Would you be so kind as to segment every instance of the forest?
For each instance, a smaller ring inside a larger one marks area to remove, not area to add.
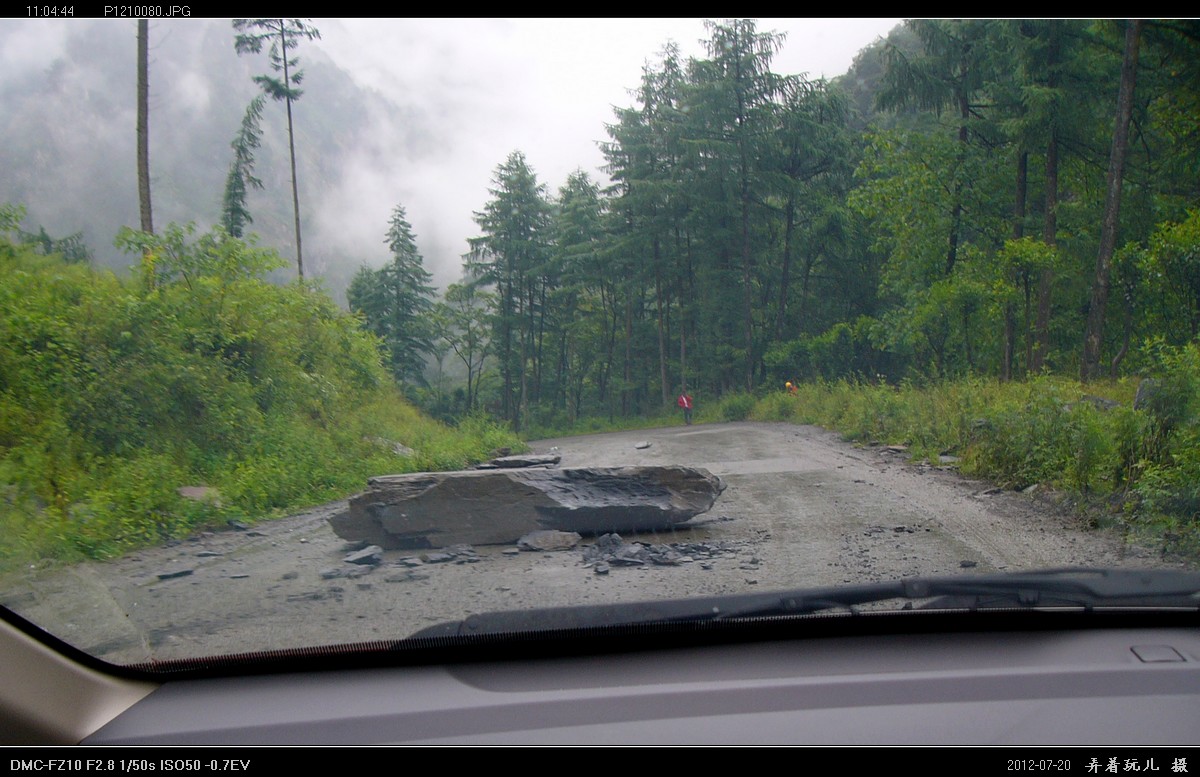
[[[683,60],[671,44],[645,70],[631,106],[615,111],[604,145],[606,183],[580,169],[552,192],[518,149],[495,168],[491,196],[474,215],[479,231],[465,256],[463,280],[438,297],[420,270],[420,256],[401,207],[388,235],[396,260],[381,270],[362,270],[348,293],[349,304],[384,341],[392,370],[434,414],[450,417],[482,407],[515,427],[568,425],[587,416],[627,417],[659,413],[685,388],[705,402],[733,391],[780,390],[786,380],[930,381],[973,375],[1012,380],[1045,372],[1090,380],[1137,374],[1147,366],[1147,343],[1179,347],[1194,342],[1200,320],[1200,127],[1200,26],[1194,21],[914,20],[859,54],[850,72],[830,82],[776,74],[770,67],[781,38],[746,20],[709,24],[708,58]],[[419,371],[417,356],[458,365],[454,390],[441,371]]]
[[[349,316],[304,266],[296,160],[308,155],[302,121],[293,136],[291,102],[301,99],[299,56],[320,34],[301,20],[239,20],[236,50],[265,64],[231,147],[219,222],[210,230],[152,223],[149,185],[142,197],[141,229],[122,229],[117,246],[138,261],[128,278],[93,268],[80,238],[27,231],[15,203],[1,210],[0,483],[8,484],[3,534],[103,555],[214,520],[288,508],[351,491],[374,468],[460,467],[533,432],[582,429],[589,420],[624,425],[667,418],[681,392],[731,418],[760,417],[837,425],[847,412],[818,413],[831,396],[855,395],[859,436],[896,435],[928,452],[972,450],[966,464],[1014,485],[1068,478],[1078,490],[1130,494],[1189,524],[1200,509],[1197,412],[1200,403],[1200,21],[1042,20],[911,20],[859,54],[849,72],[830,81],[775,73],[771,62],[783,39],[748,20],[708,22],[704,57],[684,57],[667,42],[605,128],[602,176],[579,169],[555,188],[541,180],[519,148],[495,166],[488,200],[478,204],[458,283],[436,289],[403,202],[379,230],[391,258],[381,267],[362,266],[345,290]],[[286,105],[295,257],[256,244],[251,192],[264,186],[256,163],[266,106]],[[1131,406],[1137,381],[1149,376],[1161,390],[1142,407],[1098,416],[1108,394]],[[896,430],[875,421],[901,415],[895,399],[944,411]],[[222,504],[186,504],[174,488],[189,483],[214,485]],[[804,386],[804,410],[780,404],[787,380]],[[952,411],[922,392],[941,386],[965,398]],[[333,473],[313,450],[342,451],[347,467]],[[401,395],[444,425],[416,419]],[[280,284],[278,274],[293,265],[298,280]]]

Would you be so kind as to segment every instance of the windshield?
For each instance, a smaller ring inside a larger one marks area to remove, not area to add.
[[[645,617],[632,603],[813,589],[836,607],[912,608],[922,592],[959,596],[955,585],[863,588],[874,583],[1073,568],[1195,570],[1200,552],[1200,176],[1200,24],[1192,20],[186,19],[37,19],[0,21],[0,604],[91,655],[122,665],[398,639],[485,613],[608,604],[606,623]],[[1045,594],[997,594],[1006,605],[1080,604],[1079,590],[1050,576],[1020,578]],[[1154,585],[1173,606],[1193,600],[1177,584]],[[1134,589],[1122,602],[1156,603],[1128,577]]]

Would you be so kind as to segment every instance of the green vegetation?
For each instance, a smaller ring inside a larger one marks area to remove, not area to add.
[[[745,393],[723,398],[714,415],[723,420],[782,421],[820,425],[861,443],[906,445],[912,459],[939,462],[942,456],[956,456],[960,470],[1017,489],[1044,483],[1120,522],[1129,531],[1156,538],[1166,550],[1200,553],[1200,344],[1172,347],[1156,341],[1145,348],[1150,378],[1138,407],[1133,407],[1135,380],[1081,385],[1076,381],[1047,376],[1014,383],[979,377],[898,386],[845,379],[800,384],[794,396],[780,389],[755,398]],[[754,400],[748,413],[743,412],[748,400]]]
[[[827,82],[771,70],[782,39],[744,19],[709,24],[704,56],[685,58],[669,43],[645,68],[629,107],[617,107],[604,144],[606,189],[578,170],[554,193],[517,150],[496,168],[490,198],[480,209],[463,281],[489,294],[472,307],[485,325],[462,401],[445,401],[453,389],[429,396],[429,410],[443,416],[482,406],[522,432],[544,427],[563,428],[582,418],[654,418],[669,412],[682,385],[712,400],[793,381],[927,382],[979,375],[1014,381],[1048,373],[1096,378],[1138,375],[1153,366],[1141,343],[1157,338],[1178,348],[1198,337],[1200,137],[1188,121],[1200,103],[1200,28],[1195,21],[1031,20],[913,20],[861,53],[847,76]],[[446,318],[434,353],[449,353],[465,336],[466,326]],[[734,402],[721,417],[742,417],[745,407]],[[1110,164],[1116,145],[1124,149],[1124,164]],[[1132,138],[1119,138],[1128,111]]]
[[[925,20],[912,20],[860,54],[848,75],[832,82],[772,72],[772,57],[783,41],[746,19],[707,24],[706,56],[686,59],[670,44],[645,68],[631,107],[617,109],[603,148],[613,186],[603,190],[579,171],[552,197],[518,150],[496,169],[491,199],[476,216],[481,232],[466,268],[469,281],[495,292],[482,305],[490,330],[472,399],[524,432],[537,431],[623,427],[668,419],[681,386],[699,395],[698,421],[791,420],[835,428],[852,439],[904,442],[914,457],[932,460],[953,451],[964,469],[1016,488],[1042,482],[1116,508],[1131,528],[1155,527],[1161,536],[1200,547],[1197,426],[1200,253],[1200,138],[1190,121],[1200,104],[1199,27],[1193,20]],[[1158,389],[1135,411],[1132,393],[1141,376],[1152,376]],[[787,379],[802,383],[796,398],[778,391]]]
[[[39,253],[31,247],[0,238],[0,558],[106,556],[236,519],[245,521],[343,496],[362,488],[368,475],[462,467],[503,446],[520,446],[513,434],[474,416],[451,428],[425,418],[404,401],[382,365],[380,343],[318,289],[308,285],[275,286],[260,278],[282,262],[276,253],[217,231],[198,235],[193,227],[170,226],[160,235],[123,230],[117,243],[142,260],[130,280]],[[182,497],[180,487],[209,486],[200,500]],[[14,231],[21,213],[8,207],[3,213],[6,230]]]
[[[1156,526],[1172,538],[1195,537],[1200,498],[1200,357],[1200,133],[1200,22],[1193,20],[912,20],[860,54],[849,74],[834,81],[774,73],[772,60],[783,39],[745,19],[709,24],[704,56],[685,59],[672,44],[645,67],[631,106],[617,109],[603,148],[607,188],[580,169],[553,192],[518,149],[497,166],[460,279],[437,300],[404,208],[396,205],[387,234],[390,263],[360,272],[347,292],[353,317],[303,278],[294,155],[291,173],[299,284],[281,287],[261,279],[282,264],[277,254],[230,234],[170,226],[160,235],[123,231],[117,243],[142,261],[131,280],[93,271],[81,238],[22,233],[18,208],[0,207],[0,260],[0,505],[6,552],[108,554],[228,518],[258,515],[343,494],[374,472],[459,466],[523,435],[544,436],[679,421],[673,400],[684,387],[697,397],[697,420],[788,420],[826,425],[858,440],[902,441],[921,459],[953,451],[965,469],[1015,487],[1045,482],[1117,506],[1131,527]],[[320,35],[301,20],[238,20],[238,52],[269,50],[272,74],[255,78],[266,94],[289,105],[300,96],[294,49]],[[223,210],[229,233],[244,229],[259,134],[257,101],[244,118]],[[181,485],[210,485],[221,501],[187,501],[177,491]],[[402,390],[440,420],[462,419],[453,429],[424,419],[400,398]],[[1157,387],[1135,411],[1131,396],[1138,377],[1152,376]],[[787,380],[801,382],[799,397],[776,391]],[[1116,409],[1084,395],[1118,398]]]

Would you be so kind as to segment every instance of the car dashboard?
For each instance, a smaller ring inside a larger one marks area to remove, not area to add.
[[[415,653],[385,647],[276,661],[252,657],[206,671],[182,672],[180,678],[114,675],[86,690],[49,687],[67,680],[47,675],[42,697],[67,694],[76,709],[104,710],[76,722],[75,733],[27,724],[34,716],[6,701],[6,730],[23,718],[29,743],[104,745],[881,745],[904,746],[1019,745],[1090,746],[1098,759],[1115,746],[1184,746],[1193,743],[1200,728],[1200,637],[1193,612],[1122,613],[924,613],[755,619],[708,628],[671,624],[511,640],[489,635],[462,643],[430,639]]]

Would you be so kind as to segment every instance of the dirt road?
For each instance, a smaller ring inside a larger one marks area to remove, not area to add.
[[[521,552],[512,547],[478,547],[442,561],[410,551],[389,551],[380,567],[362,568],[344,564],[345,544],[329,530],[328,517],[346,505],[338,503],[242,531],[209,534],[114,561],[46,571],[30,570],[25,580],[7,582],[0,601],[71,643],[119,663],[299,646],[397,638],[432,624],[490,610],[638,600],[883,580],[918,575],[941,575],[1064,566],[1157,566],[1155,554],[1125,546],[1119,537],[1089,529],[1035,495],[1001,492],[945,469],[907,463],[905,455],[882,447],[858,448],[819,428],[780,424],[735,423],[676,427],[533,442],[537,452],[558,449],[562,466],[680,464],[706,467],[729,485],[712,510],[669,534],[625,538],[651,544],[677,543],[686,558],[675,566],[612,567],[604,575],[584,563],[582,551]]]

